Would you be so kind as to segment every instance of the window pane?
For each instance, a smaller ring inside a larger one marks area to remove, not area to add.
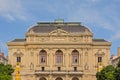
[[[21,62],[21,57],[17,57],[17,62]]]
[[[41,56],[41,62],[44,63],[46,62],[46,56]]]
[[[102,57],[98,57],[98,62],[102,62]]]
[[[62,63],[62,59],[63,53],[61,50],[57,50],[56,53],[56,63]]]
[[[57,56],[57,63],[62,63],[62,56]]]
[[[78,56],[73,56],[73,63],[78,63]]]
[[[73,50],[72,53],[72,62],[74,63],[78,63],[79,61],[79,52],[77,50]]]

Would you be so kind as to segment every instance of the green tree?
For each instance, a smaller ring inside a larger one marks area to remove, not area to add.
[[[14,71],[14,70],[11,65],[7,64],[9,65],[5,65],[0,63],[0,80],[12,80],[12,76],[11,75]]]
[[[120,60],[119,60],[116,68],[115,69],[114,75],[115,79],[116,80],[120,80]]]
[[[120,61],[119,59],[117,66],[117,68],[120,67]]]
[[[100,71],[102,72],[97,72],[96,74],[97,80],[116,80],[114,78],[114,74],[113,76],[115,69],[112,65],[109,65],[105,67]]]

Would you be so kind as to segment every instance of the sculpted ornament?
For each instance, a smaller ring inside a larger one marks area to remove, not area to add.
[[[12,55],[17,56],[21,56],[22,58],[23,54],[19,49]]]
[[[55,30],[49,33],[49,35],[66,35],[70,34],[66,31],[61,29],[56,29],[58,30]]]
[[[99,50],[98,51],[95,55],[98,56],[104,56],[105,55],[104,51],[103,53],[101,49]]]

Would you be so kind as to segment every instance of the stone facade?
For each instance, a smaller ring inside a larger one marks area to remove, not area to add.
[[[77,22],[61,22],[57,21],[59,22],[43,22],[39,23],[31,28],[26,32],[26,36],[25,39],[16,39],[12,41],[7,43],[9,48],[9,62],[15,69],[17,62],[20,62],[20,70],[21,80],[96,80],[95,76],[98,69],[98,63],[101,62],[101,65],[105,66],[109,64],[111,42],[109,42],[103,39],[93,39],[93,33],[86,27]],[[14,80],[15,80],[15,72],[13,75]]]

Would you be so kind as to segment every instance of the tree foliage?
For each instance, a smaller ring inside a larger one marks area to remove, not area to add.
[[[109,65],[105,67],[100,71],[102,72],[99,72],[96,74],[97,80],[116,80],[114,78],[114,74],[113,76],[115,68],[111,65]]]
[[[115,69],[112,65],[109,65],[105,67],[99,72],[96,73],[97,80],[120,80],[120,59]]]
[[[120,80],[120,59],[115,70],[114,75],[114,76],[116,80]]]
[[[14,71],[14,70],[11,65],[7,64],[9,65],[5,65],[0,63],[0,80],[12,80],[12,76],[11,75]]]

